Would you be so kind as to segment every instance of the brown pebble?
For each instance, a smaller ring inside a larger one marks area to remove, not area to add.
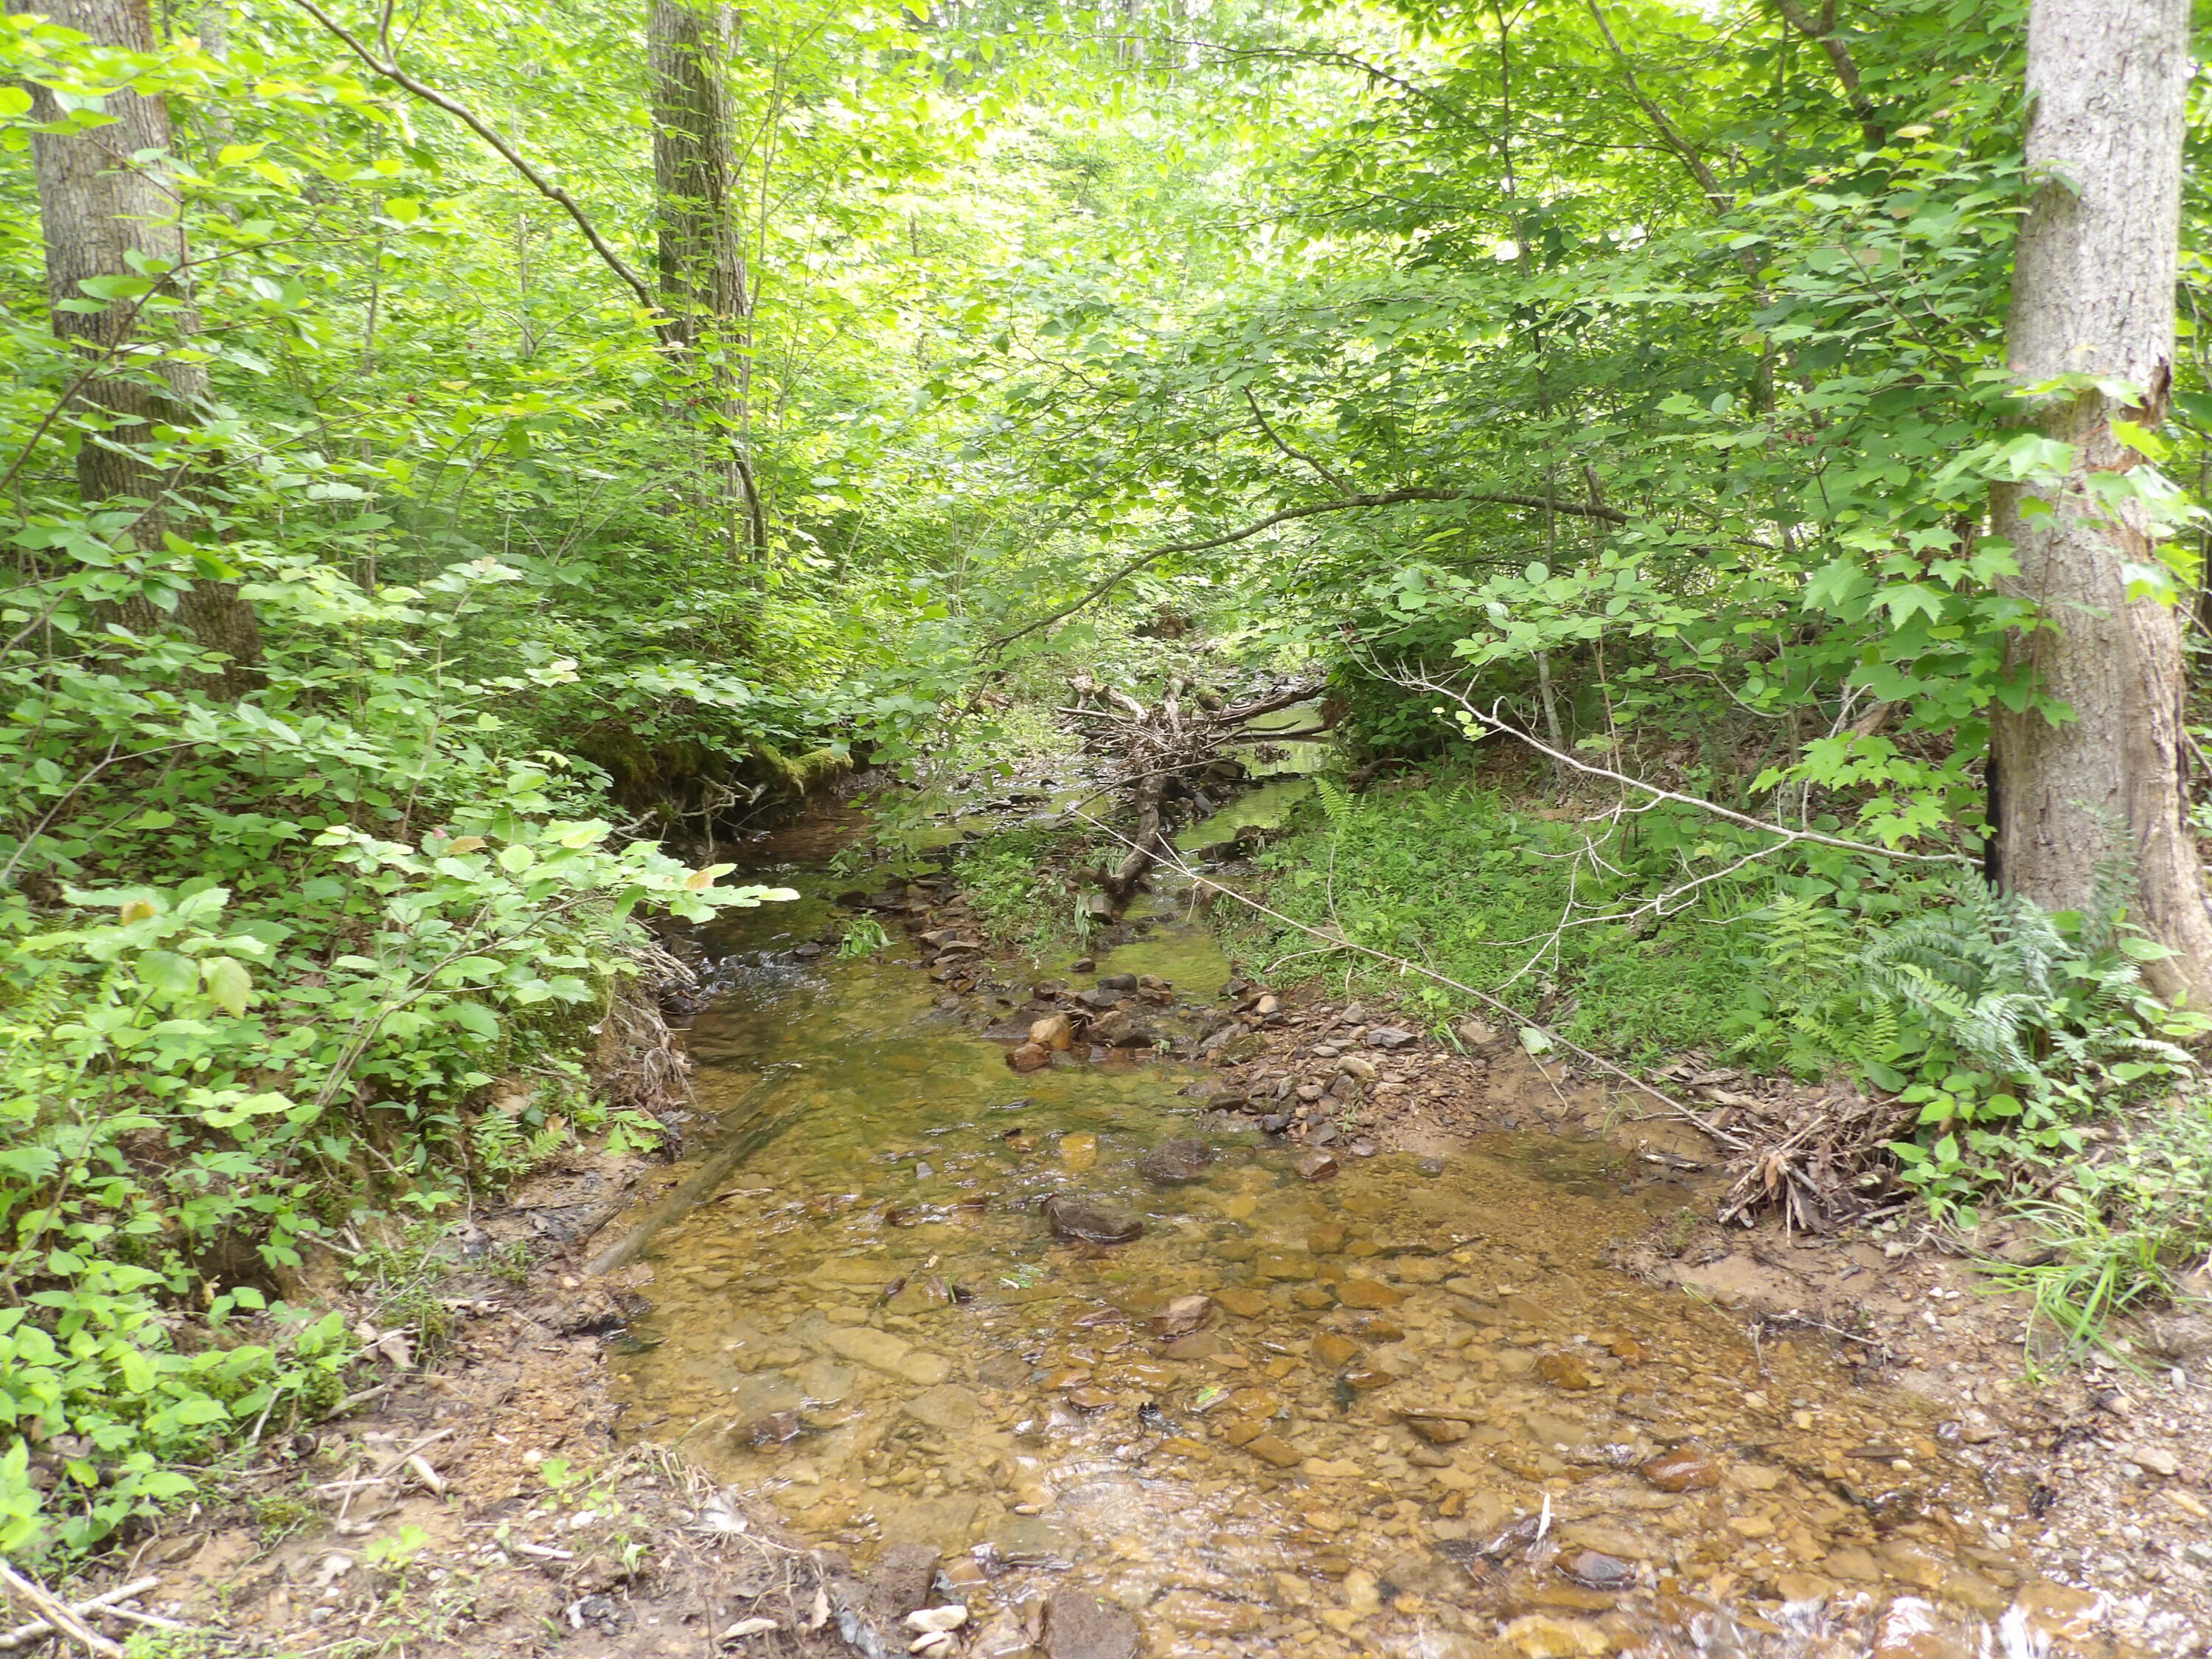
[[[1156,1334],[1164,1337],[1182,1336],[1195,1331],[1211,1317],[1214,1300],[1203,1293],[1183,1296],[1172,1300],[1162,1312],[1152,1318],[1152,1324]]]
[[[1410,1415],[1405,1419],[1409,1429],[1424,1440],[1440,1445],[1456,1443],[1468,1438],[1471,1431],[1470,1426],[1463,1422],[1454,1419]]]
[[[1342,1366],[1360,1356],[1362,1351],[1358,1345],[1337,1332],[1323,1332],[1314,1340],[1311,1351],[1315,1358],[1323,1365],[1334,1368]]]
[[[1635,1569],[1632,1562],[1587,1548],[1559,1560],[1559,1571],[1574,1582],[1595,1590],[1617,1591],[1632,1587],[1635,1579]]]
[[[802,1431],[797,1413],[788,1410],[769,1414],[750,1423],[742,1431],[743,1437],[755,1446],[786,1443],[797,1438]]]
[[[1641,1466],[1639,1472],[1649,1483],[1662,1492],[1679,1492],[1718,1487],[1721,1480],[1721,1471],[1708,1457],[1684,1448],[1656,1456]]]
[[[1537,1361],[1536,1372],[1543,1380],[1563,1390],[1571,1391],[1586,1390],[1594,1386],[1594,1381],[1583,1362],[1577,1356],[1564,1352],[1553,1352],[1542,1354]]]
[[[1405,1292],[1376,1279],[1352,1278],[1346,1279],[1338,1288],[1339,1300],[1346,1307],[1366,1310],[1393,1309],[1407,1299]]]

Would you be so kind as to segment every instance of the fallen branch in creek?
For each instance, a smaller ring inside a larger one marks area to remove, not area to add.
[[[1254,721],[1314,699],[1323,690],[1319,681],[1296,680],[1228,704],[1184,676],[1170,677],[1157,705],[1149,708],[1131,694],[1084,676],[1071,680],[1076,703],[1060,712],[1086,722],[1077,732],[1084,745],[1119,763],[1121,774],[1066,810],[1080,817],[1079,807],[1099,795],[1126,788],[1137,821],[1126,855],[1102,882],[1105,913],[1117,914],[1155,863],[1172,855],[1168,814],[1175,799],[1188,797],[1202,816],[1217,805],[1206,791],[1206,775],[1233,778],[1243,772],[1227,752],[1238,741],[1274,741],[1279,734],[1252,729]],[[1327,732],[1326,720],[1321,726],[1279,735],[1309,741]]]

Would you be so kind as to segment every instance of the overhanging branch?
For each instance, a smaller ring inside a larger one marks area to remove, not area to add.
[[[394,62],[383,59],[312,0],[293,1],[375,74],[456,118],[491,147],[535,189],[565,211],[605,264],[633,291],[641,307],[658,312],[659,303],[652,288],[603,237],[578,203],[565,189],[547,177],[481,118],[457,100],[414,77]]]
[[[989,655],[1085,608],[1138,571],[1159,560],[1176,554],[1204,551],[1243,541],[1276,526],[1326,514],[1416,502],[1452,502],[1516,506],[1539,511],[1547,510],[1618,524],[1629,523],[1629,514],[1597,501],[1578,503],[1517,494],[1416,487],[1357,495],[1283,510],[1235,531],[1206,538],[1168,544],[1150,550],[1117,568],[1069,605],[987,642],[982,650]]]

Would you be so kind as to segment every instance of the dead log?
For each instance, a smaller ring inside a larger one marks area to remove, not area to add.
[[[1111,914],[1120,913],[1155,865],[1172,854],[1170,841],[1178,802],[1189,801],[1193,817],[1207,816],[1220,805],[1207,783],[1224,793],[1237,769],[1230,751],[1234,744],[1261,736],[1267,740],[1312,740],[1328,732],[1334,719],[1299,732],[1255,733],[1251,723],[1322,695],[1320,679],[1287,680],[1233,702],[1185,676],[1170,676],[1150,708],[1128,691],[1080,674],[1071,680],[1072,704],[1059,710],[1083,745],[1118,770],[1103,792],[1119,795],[1133,823],[1126,832],[1127,851],[1101,883]]]

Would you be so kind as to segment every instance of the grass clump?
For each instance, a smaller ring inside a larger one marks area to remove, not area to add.
[[[1635,868],[1613,856],[1593,860],[1583,827],[1524,811],[1471,776],[1449,777],[1355,797],[1323,778],[1285,836],[1257,857],[1273,905],[1289,916],[1365,947],[1419,963],[1448,978],[1498,996],[1572,1037],[1638,1061],[1710,1042],[1740,970],[1741,940],[1715,921],[1729,920],[1727,910],[1707,901],[1653,926],[1650,917],[1609,922],[1606,915],[1634,908],[1642,888]],[[1413,1002],[1438,1019],[1476,1006],[1472,999],[1365,957],[1330,950],[1297,928],[1263,921],[1240,933],[1239,945],[1261,971],[1288,981],[1339,975],[1347,994],[1364,988]]]
[[[2192,1273],[2202,1273],[2212,1259],[2212,1093],[2201,1091],[2169,1100],[2123,1126],[2100,1155],[2080,1163],[2047,1197],[2022,1200],[2012,1207],[2031,1223],[2051,1253],[2048,1260],[2023,1264],[1990,1263],[1999,1283],[2032,1296],[2030,1343],[2045,1332],[2056,1338],[2062,1362],[2118,1346],[2108,1328],[2115,1317],[2147,1311],[2175,1298]]]
[[[2212,1249],[2212,1097],[2189,1047],[2212,1020],[2161,1005],[2144,987],[2140,969],[2158,950],[2126,925],[2127,872],[2114,868],[2087,912],[2051,914],[1972,877],[1905,879],[1844,853],[1765,860],[1723,874],[1754,844],[1706,824],[1644,816],[1632,830],[1534,811],[1470,777],[1443,775],[1358,797],[1324,781],[1291,830],[1258,858],[1273,908],[1299,922],[1493,995],[1589,1048],[1634,1066],[1691,1051],[1814,1082],[1846,1078],[1911,1109],[1898,1139],[1869,1147],[1942,1219],[1971,1228],[1993,1211],[2024,1218],[2051,1247],[2051,1260],[2005,1273],[2035,1296],[2038,1320],[2077,1352],[2114,1316],[2160,1304]],[[1344,994],[1379,994],[1426,1012],[1438,1025],[1477,1000],[1372,957],[1330,946],[1294,926],[1232,921],[1248,960],[1275,980],[1340,978]]]

